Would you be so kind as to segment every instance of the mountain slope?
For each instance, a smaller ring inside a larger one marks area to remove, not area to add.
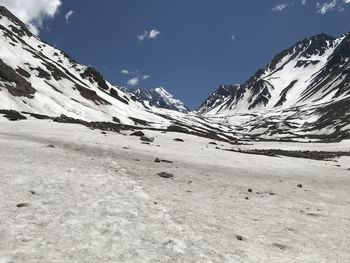
[[[71,117],[85,120],[114,121],[130,124],[134,123],[132,117],[155,123],[167,123],[164,119],[147,110],[140,103],[132,101],[129,96],[109,83],[95,69],[77,63],[61,51],[50,46],[31,34],[24,24],[13,15],[4,7],[0,7],[0,108],[55,116],[63,114]]]
[[[350,110],[349,106],[350,96],[350,34],[346,34],[338,38],[334,38],[323,33],[304,40],[277,55],[264,69],[260,69],[244,85],[236,86],[231,92],[223,93],[221,87],[208,98],[197,111],[199,113],[210,121],[228,125],[244,137],[259,139],[317,139],[338,140],[350,137]],[[217,94],[223,94],[218,100]]]
[[[188,114],[146,106],[134,99],[134,95],[130,96],[105,80],[101,74],[93,68],[79,64],[63,52],[45,43],[30,33],[26,26],[4,7],[0,7],[0,120],[17,120],[29,118],[48,118],[63,122],[71,122],[83,124],[93,128],[97,126],[112,130],[137,128],[146,129],[155,129],[194,134],[199,136],[215,138],[219,140],[236,140],[229,129],[219,124],[208,124],[207,120],[193,114]],[[186,111],[182,104],[161,88],[155,90],[163,100],[173,104],[183,111]]]
[[[210,114],[225,113],[227,114],[236,113],[257,112],[277,108],[286,108],[303,105],[328,102],[332,100],[344,98],[350,94],[349,85],[349,72],[350,64],[349,47],[350,35],[347,34],[337,39],[324,34],[320,34],[304,40],[277,55],[264,69],[261,69],[246,82],[235,90],[234,94],[229,94],[223,98],[220,103],[207,106],[206,103],[214,98],[210,97],[199,109],[198,112]]]
[[[175,98],[175,97],[162,87],[147,89],[134,89],[122,88],[122,90],[133,95],[136,100],[140,102],[147,107],[153,107],[160,108],[177,111],[187,113],[189,110],[183,102]]]

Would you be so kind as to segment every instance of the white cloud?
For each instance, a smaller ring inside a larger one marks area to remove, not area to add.
[[[343,0],[344,3],[350,3],[350,0]]]
[[[142,41],[146,39],[156,39],[161,32],[160,31],[156,29],[153,29],[149,31],[144,31],[144,33],[143,34],[139,34],[135,37],[140,41]]]
[[[302,0],[301,2],[303,6],[304,5],[306,4],[306,0]]]
[[[73,10],[69,10],[65,15],[65,19],[67,24],[69,23],[69,19],[73,16],[74,12]]]
[[[231,36],[231,40],[233,40],[233,42],[236,38],[235,34],[232,34]]]
[[[279,4],[273,7],[272,10],[274,12],[280,12],[287,8],[288,8],[294,5],[294,2],[289,2],[291,3],[287,3]]]
[[[160,34],[160,31],[155,29],[152,29],[149,33],[149,38],[154,39]]]
[[[332,0],[332,1],[324,3],[324,4],[319,3],[315,4],[317,5],[317,12],[323,15],[330,11],[334,10],[336,8],[337,4],[337,0]]]
[[[133,78],[129,80],[128,79],[127,85],[130,86],[134,87],[134,86],[138,85],[141,80],[146,80],[150,78],[150,76],[148,75],[140,75],[142,76],[138,76]]]
[[[45,19],[54,17],[57,13],[59,8],[62,5],[61,0],[0,0],[0,5],[2,5],[9,9],[15,15],[25,23],[26,23],[33,34],[38,35],[41,28]]]
[[[122,69],[121,72],[121,74],[126,75],[136,74],[140,71],[139,70],[129,71],[131,70]]]
[[[133,78],[129,80],[128,79],[127,85],[130,86],[136,86],[139,82],[140,81],[139,77],[135,77]]]

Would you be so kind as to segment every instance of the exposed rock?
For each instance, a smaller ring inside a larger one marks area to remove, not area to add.
[[[12,110],[0,110],[0,114],[3,114],[3,118],[4,117],[11,121],[26,120],[27,118],[23,115],[16,111]]]
[[[162,161],[158,158],[157,157],[154,161],[154,162],[159,163]]]
[[[277,243],[273,243],[272,246],[284,251],[285,250],[287,249],[287,246],[282,244]]]
[[[240,241],[244,241],[245,239],[243,236],[239,235],[235,235],[236,239]]]
[[[140,139],[140,140],[144,142],[148,142],[149,143],[154,141],[154,138],[150,138],[145,136],[141,136]]]
[[[175,176],[173,174],[165,172],[161,172],[157,174],[159,176],[163,178],[170,179],[171,179]]]
[[[142,137],[146,135],[141,131],[138,131],[131,133],[130,136],[135,136]]]
[[[174,141],[180,142],[184,142],[184,140],[180,138],[175,138]]]
[[[30,206],[30,204],[28,203],[20,203],[16,205],[18,208],[25,208]]]
[[[184,133],[188,133],[188,130],[186,128],[179,126],[175,125],[171,125],[167,127],[167,131],[176,132]]]
[[[0,91],[2,88],[6,88],[11,95],[18,97],[34,98],[34,95],[36,91],[29,82],[25,79],[12,68],[6,64],[0,59],[0,79],[4,82],[3,86],[0,86]]]
[[[173,163],[173,161],[165,160],[161,160],[161,162],[168,163]]]

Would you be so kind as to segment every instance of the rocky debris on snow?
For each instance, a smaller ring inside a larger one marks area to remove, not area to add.
[[[160,159],[158,157],[153,161],[157,163],[163,162],[166,163],[173,163],[173,162],[168,160]]]
[[[171,179],[175,176],[173,174],[166,172],[161,172],[157,174],[158,176],[163,178],[170,179]]]
[[[174,141],[180,142],[184,142],[184,140],[180,138],[175,138]]]
[[[144,137],[146,135],[141,131],[138,131],[131,133],[130,136]]]
[[[217,143],[215,142],[209,142],[210,145],[217,145]]]
[[[154,142],[154,138],[150,138],[145,136],[141,136],[140,139],[142,142],[148,142],[149,143]]]
[[[161,160],[161,162],[168,163],[173,163],[173,161],[166,160],[162,159],[164,160]]]
[[[4,117],[11,121],[26,120],[27,118],[25,116],[14,110],[0,110],[0,114],[4,115],[2,116]]]
[[[28,191],[33,195],[36,195],[36,192],[32,190]]]
[[[277,149],[265,149],[259,150],[261,149],[249,150],[243,150],[238,148],[236,149],[223,149],[226,151],[238,152],[240,153],[247,154],[262,155],[274,157],[282,156],[298,158],[310,159],[317,160],[327,160],[332,159],[343,156],[350,156],[350,151],[347,152],[343,151],[336,152],[330,151],[331,152],[321,151],[292,151]]]
[[[248,192],[252,193],[253,190],[250,188],[249,187]]]
[[[284,251],[285,250],[287,249],[287,246],[282,244],[277,243],[273,243],[272,246],[279,249]]]
[[[28,203],[20,203],[16,205],[18,208],[25,208],[30,206],[30,204]]]
[[[302,184],[298,184],[297,187],[302,188],[303,188],[303,185]]]
[[[244,241],[245,239],[243,236],[239,235],[235,235],[235,238],[240,241]]]
[[[64,115],[60,115],[62,116],[52,118],[54,122],[62,123],[66,123],[79,124],[83,125],[91,129],[98,129],[104,131],[108,131],[117,132],[119,133],[121,128],[125,128],[124,126],[119,124],[108,122],[88,122],[83,120],[72,118]]]
[[[176,132],[183,133],[187,133],[189,132],[186,128],[179,126],[175,125],[171,125],[167,127],[167,131]]]
[[[47,145],[47,148],[55,148],[55,146],[51,144]]]

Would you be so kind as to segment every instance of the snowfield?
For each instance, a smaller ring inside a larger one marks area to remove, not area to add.
[[[0,262],[66,262],[296,262],[349,262],[350,256],[350,166],[349,157],[342,157],[336,160],[321,161],[283,157],[272,157],[223,151],[237,146],[221,143],[209,144],[210,140],[185,134],[144,131],[147,136],[156,139],[150,144],[142,144],[139,137],[129,136],[130,132],[125,131],[121,134],[88,129],[79,125],[54,123],[50,121],[29,120],[17,122],[0,121]],[[268,143],[259,142],[253,145],[239,145],[243,149],[285,149],[337,151],[350,149],[350,141],[345,141],[336,144]],[[175,175],[173,179],[162,178],[158,176],[161,171]],[[173,162],[153,162],[157,158]],[[173,140],[180,137],[184,142]]]

